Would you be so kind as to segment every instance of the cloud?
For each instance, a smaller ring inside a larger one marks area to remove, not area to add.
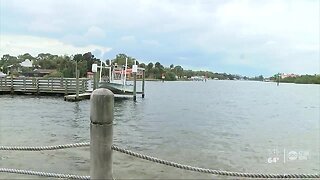
[[[81,34],[74,34],[70,32],[70,34],[64,36],[60,39],[64,42],[76,45],[83,45],[98,42],[106,39],[106,34],[101,28],[94,26],[92,26],[88,28],[88,29],[85,33]]]
[[[75,47],[100,46],[114,47],[110,54],[125,53],[146,59],[152,59],[169,64],[184,63],[180,65],[188,67],[204,67],[209,64],[213,70],[223,71],[231,67],[240,73],[245,73],[248,68],[256,69],[262,73],[272,73],[276,71],[319,73],[319,24],[320,20],[319,13],[319,1],[315,0],[233,0],[221,1],[199,0],[163,0],[159,1],[153,0],[122,0],[118,1],[108,0],[103,1],[97,0],[70,0],[66,1],[46,0],[1,0],[0,13],[1,13],[0,32],[12,34],[21,34],[31,36],[40,36],[55,39],[66,45]],[[176,57],[184,57],[188,59],[183,61]],[[100,50],[96,50],[97,54],[102,54]]]
[[[160,46],[160,43],[156,40],[142,40],[142,44],[143,43],[150,46]]]
[[[136,37],[132,35],[125,35],[127,36],[122,36],[120,39],[121,41],[126,42],[135,42],[136,41]]]
[[[68,55],[82,53],[97,51],[101,52],[101,57],[105,53],[110,51],[112,49],[108,47],[98,46],[96,45],[78,46],[71,45],[55,39],[50,38],[38,37],[34,36],[16,35],[6,35],[0,34],[0,55],[8,54],[17,56],[25,53],[29,53],[34,56],[38,55],[40,53],[48,53],[60,55]]]

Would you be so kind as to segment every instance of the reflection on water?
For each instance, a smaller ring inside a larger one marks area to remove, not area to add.
[[[286,173],[318,173],[319,169],[319,122],[320,86],[310,85],[283,84],[278,87],[271,83],[228,81],[210,81],[206,82],[147,82],[145,99],[138,98],[137,103],[130,100],[115,101],[114,144],[136,151],[166,159],[197,166],[223,170],[247,172]],[[64,102],[60,97],[0,96],[0,145],[47,145],[71,143],[89,141],[89,121],[90,105],[89,101],[73,102]],[[0,167],[40,170],[51,172],[69,173],[85,175],[89,175],[89,152],[88,147],[47,152],[2,152],[0,156]],[[210,175],[183,171],[151,163],[114,152],[114,177],[122,178],[214,178]],[[298,154],[295,160],[285,159],[283,155],[293,151]],[[27,176],[0,174],[1,178],[19,178]]]

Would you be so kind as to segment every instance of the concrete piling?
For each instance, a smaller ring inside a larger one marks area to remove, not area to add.
[[[113,143],[113,130],[114,108],[114,94],[110,90],[101,88],[92,92],[91,96],[90,105],[91,107],[90,114],[90,173],[91,179],[113,179],[112,170],[112,151],[111,147]]]

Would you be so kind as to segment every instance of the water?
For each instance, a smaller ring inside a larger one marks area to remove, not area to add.
[[[206,82],[146,82],[146,99],[139,98],[135,104],[132,100],[115,101],[114,143],[119,146],[127,148],[138,152],[181,163],[208,168],[223,170],[243,172],[272,173],[320,173],[320,132],[319,127],[320,111],[320,85],[310,85],[282,84],[278,87],[273,83],[234,81],[210,81]],[[64,102],[61,97],[54,97],[10,96],[0,96],[0,145],[51,145],[89,141],[89,101],[75,102]],[[27,169],[51,172],[67,173],[83,175],[89,175],[90,154],[88,148],[77,148],[64,150],[40,152],[0,152],[0,167]],[[190,172],[152,163],[115,152],[114,157],[114,177],[118,179],[125,179],[129,178],[144,179],[156,178],[160,179],[173,178],[191,179],[208,178],[220,178],[212,175]],[[30,176],[13,175],[1,173],[0,178],[35,178]],[[297,156],[292,155],[292,151],[298,152]]]

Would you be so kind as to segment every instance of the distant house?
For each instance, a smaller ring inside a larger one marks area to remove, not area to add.
[[[124,74],[124,70],[120,69],[116,69],[114,72],[115,76],[116,79],[121,77],[122,71]],[[132,74],[132,69],[127,69],[125,73],[127,78],[131,78],[133,77]],[[137,78],[142,78],[143,74],[142,71],[138,71],[137,74]]]
[[[0,71],[0,78],[6,77],[7,75]]]
[[[282,73],[281,76],[282,79],[290,77],[298,77],[299,75],[291,73],[292,74],[288,74]]]
[[[29,77],[44,77],[45,75],[49,75],[51,73],[57,71],[54,69],[36,69],[34,70],[29,72],[23,73],[24,76]]]
[[[31,60],[27,59],[19,64],[23,67],[33,67],[33,64]]]
[[[94,73],[92,72],[87,72],[87,78],[92,79],[94,78]]]

